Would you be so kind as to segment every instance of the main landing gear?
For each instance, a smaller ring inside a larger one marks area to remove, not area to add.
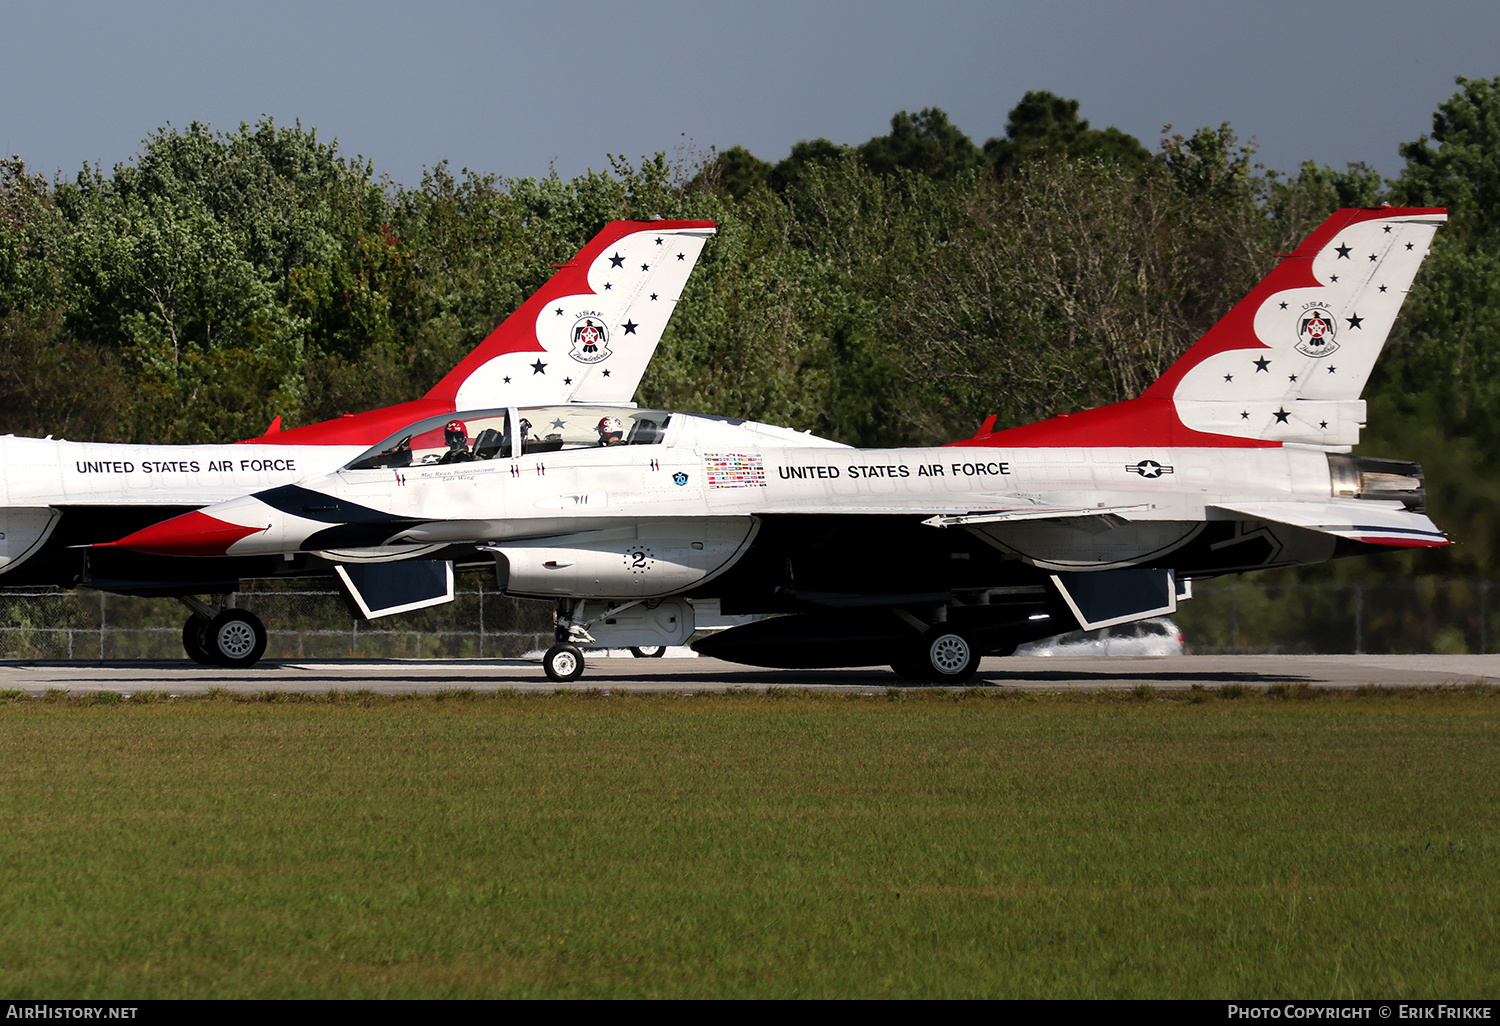
[[[947,608],[940,608],[933,623],[926,622],[905,610],[895,610],[896,614],[920,632],[920,636],[902,643],[899,656],[890,663],[893,670],[902,679],[950,685],[962,684],[977,672],[983,652],[977,641],[975,633],[961,622],[950,622]]]
[[[960,684],[972,677],[977,671],[982,653],[966,633],[948,628],[940,624],[926,631],[919,642],[912,644],[906,657],[893,661],[892,669],[898,676],[908,680],[933,682],[941,684]]]
[[[222,595],[218,610],[193,597],[183,596],[178,598],[192,613],[183,626],[182,638],[183,646],[190,659],[199,664],[236,668],[244,668],[254,665],[264,654],[268,638],[265,627],[257,617],[248,611],[224,606]]]

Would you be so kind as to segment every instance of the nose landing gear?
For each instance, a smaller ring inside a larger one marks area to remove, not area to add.
[[[581,651],[572,644],[560,643],[549,648],[543,657],[543,668],[548,678],[556,682],[565,683],[577,680],[584,672],[584,659]]]

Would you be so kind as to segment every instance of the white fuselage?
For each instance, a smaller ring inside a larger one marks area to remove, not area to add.
[[[0,435],[0,506],[206,505],[329,472],[358,454],[364,446],[299,446],[246,444],[173,446],[81,442]]]
[[[139,526],[138,519],[149,508],[206,506],[338,468],[361,450],[359,446],[210,445],[162,446],[79,442],[0,435],[0,586],[7,584],[7,574],[45,550],[68,510],[84,517],[85,533],[71,532],[71,544],[111,541]],[[70,580],[58,579],[48,583],[69,584]]]
[[[951,447],[859,450],[782,430],[676,414],[661,444],[604,446],[443,465],[415,465],[398,469],[340,470],[301,487],[414,523],[392,528],[389,544],[468,543],[556,535],[627,520],[797,514],[1005,512],[1008,531],[1040,531],[1044,526],[1024,527],[1031,511],[1044,518],[1057,509],[1127,510],[1132,523],[1204,521],[1207,507],[1224,500],[1327,500],[1331,493],[1327,456],[1321,451],[1289,447],[1236,450],[1231,464],[1222,450],[1156,447],[991,449]],[[271,511],[253,496],[209,510],[216,517],[257,530],[228,549],[231,555],[298,551],[331,521],[285,509]]]

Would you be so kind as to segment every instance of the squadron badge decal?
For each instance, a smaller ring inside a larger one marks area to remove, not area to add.
[[[569,355],[578,362],[586,364],[594,364],[606,359],[612,354],[608,346],[608,334],[602,318],[596,313],[589,312],[579,316],[572,330],[572,348]]]
[[[1308,357],[1319,358],[1335,353],[1341,347],[1335,340],[1336,319],[1326,307],[1320,304],[1308,304],[1298,318],[1298,342],[1295,349]]]

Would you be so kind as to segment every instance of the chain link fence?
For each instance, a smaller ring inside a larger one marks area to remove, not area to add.
[[[1428,577],[1364,583],[1233,579],[1197,582],[1192,600],[1183,604],[1175,616],[1191,652],[1202,654],[1263,653],[1485,653],[1500,643],[1500,591],[1492,581]],[[236,596],[236,604],[259,615],[270,632],[267,659],[374,658],[513,658],[551,644],[553,604],[544,601],[512,599],[480,583],[459,589],[454,603],[365,623],[350,614],[338,591],[294,587],[297,582],[258,582]],[[181,630],[188,611],[173,599],[132,598],[85,591],[36,590],[0,593],[0,659],[182,659]]]
[[[255,613],[268,627],[267,659],[384,658],[512,658],[552,644],[552,602],[513,599],[482,585],[460,588],[453,603],[364,623],[352,616],[338,591],[291,587],[275,582],[259,582],[236,595],[235,605]],[[185,659],[180,635],[189,611],[174,599],[125,597],[97,592],[38,589],[0,593],[0,658],[78,660]]]

